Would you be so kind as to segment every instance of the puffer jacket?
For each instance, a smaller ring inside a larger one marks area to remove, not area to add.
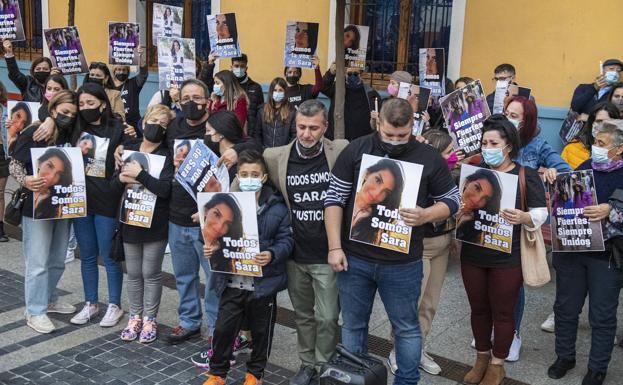
[[[286,262],[292,252],[294,243],[291,226],[289,212],[285,204],[283,197],[270,186],[265,184],[262,189],[259,200],[259,209],[257,215],[260,246],[260,251],[272,251],[272,260],[262,268],[263,277],[254,277],[254,299],[273,295],[285,289],[287,285]],[[214,273],[216,277],[212,280],[215,291],[220,296],[226,288],[229,274],[223,273]]]
[[[582,163],[590,158],[591,154],[589,150],[587,150],[583,143],[575,139],[574,141],[566,145],[563,149],[561,156],[570,166],[571,168],[575,169]]]
[[[541,167],[550,168],[554,168],[559,172],[567,172],[572,170],[568,163],[548,144],[546,140],[539,136],[536,136],[525,146],[520,149],[516,158],[515,161],[522,166],[529,167],[537,170]]]
[[[295,113],[291,111],[286,121],[284,122],[279,119],[275,119],[271,122],[266,122],[264,118],[264,107],[262,106],[258,111],[255,128],[250,134],[255,140],[262,144],[263,149],[282,146],[286,145],[296,138]]]

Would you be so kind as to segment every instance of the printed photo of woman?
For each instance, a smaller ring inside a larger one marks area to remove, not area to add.
[[[456,238],[468,242],[478,244],[482,244],[482,239],[483,233],[475,229],[474,225],[480,209],[488,213],[494,215],[500,212],[502,193],[502,187],[498,177],[495,172],[485,169],[480,169],[465,178],[461,195],[461,205],[459,211],[456,216],[457,222]],[[491,226],[496,226],[496,223],[480,220],[485,224]]]
[[[211,248],[212,252],[210,259],[211,270],[232,273],[236,273],[235,263],[236,259],[225,259],[223,251],[225,244],[223,238],[226,237],[237,240],[243,238],[242,211],[236,199],[231,195],[224,193],[218,193],[213,196],[204,206],[202,211],[203,219],[202,233],[204,242],[207,247]],[[233,251],[238,251],[238,248],[229,247],[228,250]]]
[[[191,149],[191,144],[189,140],[182,140],[178,143],[176,143],[174,151],[174,157],[173,162],[176,170],[181,166]]]
[[[13,144],[20,132],[29,126],[32,122],[32,114],[30,110],[28,105],[24,102],[18,102],[9,112],[9,118],[6,123],[7,127],[7,147],[10,153]]]
[[[60,148],[49,148],[37,161],[37,176],[45,182],[40,189],[33,195],[34,205],[34,219],[47,219],[60,218],[62,205],[52,205],[52,199],[54,196],[64,198],[70,196],[70,193],[55,193],[54,185],[69,186],[73,184],[72,164],[67,154]]]

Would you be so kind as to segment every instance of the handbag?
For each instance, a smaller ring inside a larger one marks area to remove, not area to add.
[[[551,280],[550,272],[546,257],[546,251],[543,236],[540,227],[533,229],[528,229],[523,225],[521,225],[521,232],[520,243],[522,272],[524,281],[528,286],[535,287],[543,286]],[[525,173],[525,168],[522,166],[519,173],[519,180],[521,204],[521,209],[528,212]]]
[[[4,222],[16,227],[21,225],[24,203],[27,198],[28,191],[25,187],[20,187],[13,192],[11,198],[5,207]]]
[[[121,262],[125,261],[125,255],[123,242],[122,231],[122,226],[120,222],[113,234],[110,255],[111,259],[116,262]]]

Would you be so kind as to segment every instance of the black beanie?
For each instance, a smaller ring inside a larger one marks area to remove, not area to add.
[[[231,111],[219,111],[209,116],[207,121],[215,130],[219,134],[223,135],[226,139],[235,144],[240,143],[243,139],[243,131],[236,115]]]

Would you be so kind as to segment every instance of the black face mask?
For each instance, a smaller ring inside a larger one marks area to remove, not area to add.
[[[115,76],[118,81],[124,82],[128,79],[129,75],[128,73],[119,73],[115,74]]]
[[[380,134],[377,134],[377,140],[381,149],[387,153],[390,157],[396,157],[401,155],[412,145],[413,136],[410,136],[407,143],[397,144],[392,144],[384,142],[380,137]]]
[[[286,79],[289,84],[294,85],[298,84],[299,80],[300,80],[300,76],[296,75],[292,76],[286,76]]]
[[[204,104],[198,104],[191,100],[182,105],[182,111],[185,118],[187,119],[196,121],[201,119],[206,113]]]
[[[89,77],[89,82],[92,83],[97,84],[101,86],[103,86],[103,83],[104,79],[99,78],[95,78]]]
[[[144,138],[153,143],[161,143],[165,136],[165,129],[159,124],[146,124],[143,131]]]
[[[102,115],[102,111],[100,111],[99,107],[95,107],[97,108],[83,109],[79,111],[79,112],[81,116],[87,123],[91,123],[95,122],[100,119]]]
[[[211,151],[220,156],[220,147],[218,142],[213,142],[211,138],[211,135],[205,135],[204,138],[204,143]]]
[[[39,83],[43,84],[48,77],[50,76],[50,72],[48,71],[37,71],[39,72],[34,72],[33,76]]]
[[[54,118],[55,123],[57,127],[58,128],[65,131],[70,129],[74,126],[75,122],[75,118],[59,113],[58,112],[56,118]]]

